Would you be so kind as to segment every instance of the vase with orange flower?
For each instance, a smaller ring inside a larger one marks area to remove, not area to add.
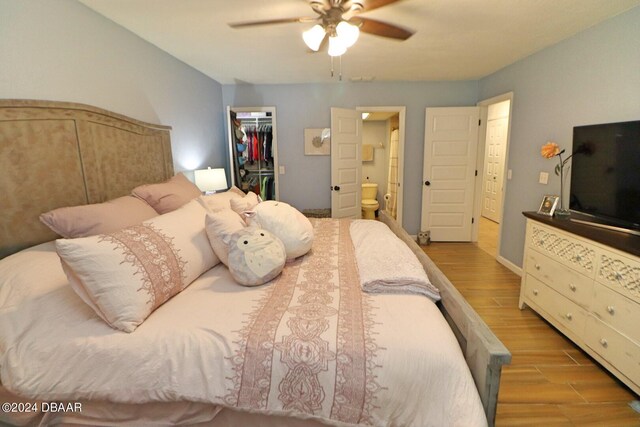
[[[561,218],[568,218],[571,212],[565,207],[564,192],[564,173],[567,163],[573,155],[569,155],[564,160],[562,156],[565,152],[564,148],[561,150],[556,142],[552,141],[549,141],[541,147],[541,154],[544,158],[549,159],[556,157],[558,157],[558,163],[555,168],[555,174],[560,177],[560,187],[559,208],[556,208],[554,215]]]

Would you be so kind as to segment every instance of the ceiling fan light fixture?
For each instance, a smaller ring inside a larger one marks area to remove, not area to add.
[[[317,52],[325,36],[325,30],[321,25],[317,24],[311,28],[303,33],[303,39],[305,43],[310,49]]]
[[[342,40],[337,36],[329,36],[329,43],[328,54],[333,57],[342,55],[346,52],[347,48],[344,44]]]
[[[349,23],[345,21],[341,21],[336,27],[336,31],[337,35],[341,40],[343,44],[346,48],[353,46],[358,39],[360,31],[358,27]]]

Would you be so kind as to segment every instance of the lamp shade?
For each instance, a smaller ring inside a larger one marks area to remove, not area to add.
[[[359,36],[359,28],[345,21],[341,21],[336,28],[336,32],[342,43],[346,48],[353,46],[357,40]]]
[[[320,25],[316,24],[312,28],[308,30],[303,33],[303,39],[305,43],[310,49],[317,52],[325,36],[325,32],[324,28]]]
[[[335,36],[337,37],[329,37],[329,43],[328,54],[333,57],[338,56],[340,56],[345,53],[347,49],[346,47],[342,42],[339,37]]]
[[[220,190],[225,190],[228,188],[225,170],[224,168],[218,168],[214,169],[210,168],[194,171],[195,183],[200,189],[201,191],[208,192],[214,192]]]

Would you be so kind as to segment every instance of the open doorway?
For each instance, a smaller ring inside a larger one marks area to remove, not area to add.
[[[362,156],[362,183],[363,187],[362,200],[363,217],[374,215],[374,211],[384,210],[402,226],[403,196],[402,192],[405,112],[405,107],[385,106],[377,106],[375,107],[356,107],[362,113],[363,125]]]
[[[504,196],[508,178],[507,163],[513,93],[509,93],[477,103],[481,108],[481,124],[477,162],[478,177],[481,177],[475,188],[475,218],[478,218],[473,240],[483,250],[499,260],[502,218],[504,209]]]

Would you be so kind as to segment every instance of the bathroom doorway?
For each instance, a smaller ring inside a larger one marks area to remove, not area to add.
[[[355,108],[362,113],[363,125],[362,156],[362,183],[372,189],[374,183],[377,187],[375,200],[378,206],[377,210],[383,210],[397,221],[402,226],[403,196],[403,169],[404,163],[403,156],[404,150],[405,106],[364,106]],[[375,206],[369,198],[367,202],[363,202],[363,209],[367,209],[367,206]]]

